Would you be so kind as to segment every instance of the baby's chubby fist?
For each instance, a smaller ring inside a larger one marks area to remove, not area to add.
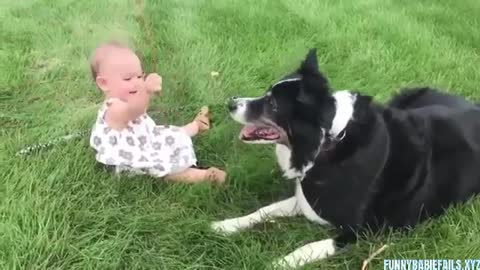
[[[145,86],[148,91],[154,92],[161,91],[162,82],[162,78],[156,73],[150,73],[145,79]]]

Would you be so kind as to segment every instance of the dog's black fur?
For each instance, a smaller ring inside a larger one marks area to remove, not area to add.
[[[245,122],[273,126],[285,134],[273,143],[286,145],[291,151],[290,165],[297,171],[303,171],[309,162],[313,162],[313,166],[300,176],[303,193],[309,204],[319,216],[337,228],[339,233],[335,240],[336,247],[342,247],[355,240],[358,233],[367,228],[374,231],[384,227],[401,228],[410,228],[426,219],[443,213],[451,205],[466,201],[480,192],[480,108],[460,97],[450,95],[431,88],[406,89],[394,97],[385,105],[373,101],[372,97],[354,91],[355,98],[352,117],[340,135],[329,134],[336,111],[336,101],[327,80],[318,69],[315,49],[312,48],[299,69],[281,80],[297,77],[301,79],[284,82],[268,89],[267,94],[250,102],[245,110]],[[231,111],[238,109],[232,101],[229,106]]]

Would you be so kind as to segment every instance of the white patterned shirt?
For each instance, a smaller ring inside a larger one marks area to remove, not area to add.
[[[90,138],[90,145],[96,152],[96,160],[102,164],[115,166],[117,172],[126,171],[143,174],[147,174],[158,177],[162,177],[168,174],[177,173],[197,164],[197,162],[191,138],[182,128],[170,125],[157,125],[146,113],[134,120],[129,122],[127,128],[120,130],[110,129],[104,119],[105,111],[107,110],[109,102],[107,100],[98,112],[96,121],[93,126]]]

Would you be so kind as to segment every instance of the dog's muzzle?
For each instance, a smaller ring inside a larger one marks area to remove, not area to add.
[[[239,98],[235,97],[232,97],[227,100],[227,107],[229,111],[229,112],[233,112],[237,110],[238,106],[238,102],[237,99]]]
[[[245,98],[231,97],[227,102],[227,107],[231,116],[234,120],[243,124],[247,123],[246,118],[247,120],[247,111],[248,103],[254,98]]]

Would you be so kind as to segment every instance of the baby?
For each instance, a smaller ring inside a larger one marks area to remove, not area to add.
[[[152,73],[145,77],[138,56],[129,48],[117,42],[108,42],[98,46],[94,51],[90,62],[93,79],[99,89],[103,92],[105,100],[98,112],[97,118],[91,133],[90,144],[96,151],[96,160],[103,164],[113,166],[117,172],[126,171],[160,177],[170,181],[178,181],[190,183],[208,181],[220,183],[225,182],[226,172],[214,167],[206,169],[196,168],[197,161],[191,138],[200,132],[209,129],[208,107],[203,107],[192,122],[182,127],[178,127],[170,125],[157,125],[146,113],[150,97],[153,93],[161,90],[161,78],[158,74]]]

